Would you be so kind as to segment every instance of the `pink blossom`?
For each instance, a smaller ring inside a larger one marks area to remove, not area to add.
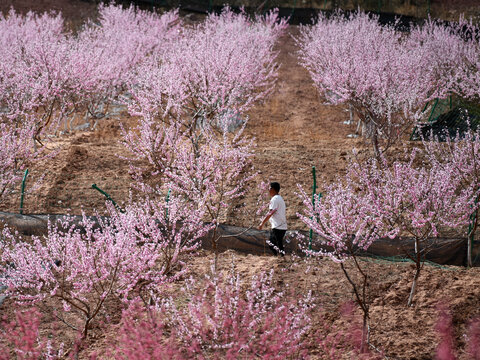
[[[134,100],[130,107],[134,113],[157,112],[165,115],[171,108],[180,116],[187,115],[192,122],[198,118],[212,120],[229,111],[234,113],[243,112],[251,107],[253,103],[266,97],[272,90],[277,77],[278,65],[275,60],[277,55],[273,48],[278,38],[287,26],[284,19],[278,22],[278,12],[274,11],[263,17],[257,17],[253,22],[244,13],[236,14],[226,7],[220,15],[210,14],[205,21],[188,28],[183,28],[180,36],[167,51],[152,57],[140,68],[138,76],[130,88]]]
[[[349,104],[354,110],[363,126],[363,134],[371,140],[376,156],[380,153],[380,140],[386,149],[405,133],[411,131],[413,125],[425,116],[423,110],[427,102],[434,98],[445,98],[453,89],[455,69],[462,65],[465,44],[456,32],[430,21],[421,27],[414,27],[409,34],[397,32],[394,25],[383,26],[379,24],[377,16],[360,12],[349,14],[337,13],[330,17],[320,14],[316,25],[301,27],[301,34],[296,40],[300,48],[299,52],[301,64],[308,70],[321,97],[331,104]]]
[[[205,235],[211,227],[202,223],[202,213],[185,204],[178,198],[172,197],[168,204],[152,202],[147,199],[144,204],[128,206],[126,213],[121,213],[109,206],[110,221],[98,218],[98,225],[91,219],[84,215],[81,225],[85,230],[81,231],[69,224],[68,219],[61,225],[50,224],[48,236],[44,239],[34,238],[32,243],[25,242],[6,232],[6,237],[2,242],[2,270],[5,276],[4,282],[8,287],[8,294],[21,303],[32,303],[52,298],[64,304],[64,308],[70,308],[80,313],[85,320],[83,324],[83,335],[87,335],[89,324],[101,310],[106,299],[113,296],[128,302],[133,298],[161,291],[163,285],[176,279],[184,273],[183,254],[191,253],[199,247],[198,239]]]
[[[36,120],[28,115],[26,124],[22,126],[9,125],[4,123],[0,124],[0,202],[3,197],[15,190],[19,189],[21,180],[28,165],[37,160],[49,156],[44,149],[38,150],[35,149],[34,138],[35,128],[31,122],[27,122],[29,119]]]
[[[317,200],[314,207],[309,198],[303,191],[301,195],[306,210],[299,218],[321,237],[316,241],[332,246],[333,250],[317,253],[330,256],[333,260],[341,262],[346,258],[355,254],[357,248],[367,250],[371,243],[380,237],[391,237],[409,235],[413,237],[415,242],[415,252],[409,255],[416,265],[416,271],[408,303],[411,304],[422,264],[431,244],[429,239],[438,237],[443,229],[466,230],[471,214],[476,208],[475,200],[480,190],[472,184],[463,187],[456,162],[448,160],[444,162],[433,161],[416,166],[417,150],[414,149],[405,159],[395,161],[391,164],[382,156],[380,161],[373,159],[360,163],[352,163],[348,168],[345,184],[338,182],[326,188],[324,196]]]
[[[306,345],[305,336],[310,327],[310,309],[312,300],[309,295],[305,297],[299,297],[295,300],[288,300],[283,293],[277,293],[273,285],[273,273],[261,274],[253,279],[249,285],[245,295],[242,294],[240,280],[237,274],[231,273],[227,279],[217,274],[207,277],[200,285],[204,290],[198,291],[193,283],[184,290],[186,298],[191,299],[186,307],[178,307],[173,299],[165,303],[160,311],[166,314],[167,319],[190,356],[199,356],[213,352],[217,358],[235,359],[239,357],[259,356],[265,359],[282,359],[290,357],[306,357]]]
[[[126,90],[126,84],[135,76],[137,66],[154,53],[161,53],[167,42],[177,36],[180,23],[177,12],[169,12],[162,15],[139,10],[133,7],[126,9],[112,5],[108,6],[99,5],[99,24],[88,22],[76,35],[65,30],[62,15],[46,14],[38,15],[29,12],[26,16],[16,14],[13,10],[6,16],[0,14],[0,112],[11,121],[20,122],[26,114],[36,113],[39,117],[35,135],[38,136],[46,131],[54,131],[65,118],[74,113],[86,109],[90,114],[98,119],[107,113],[109,104]]]

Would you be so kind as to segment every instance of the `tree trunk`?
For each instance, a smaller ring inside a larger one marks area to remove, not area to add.
[[[414,297],[417,283],[420,274],[421,266],[421,259],[419,245],[419,240],[415,238],[415,259],[416,269],[414,277],[412,284],[410,293],[407,305],[409,308],[412,304],[413,298]]]
[[[420,271],[419,267],[417,267],[414,278],[412,284],[410,293],[407,305],[409,308],[412,304],[413,299],[416,289],[416,287],[417,281],[419,277]]]
[[[219,240],[216,237],[217,233],[218,225],[216,225],[212,233],[211,243],[212,245],[212,249],[214,253],[214,269],[215,273],[217,272],[218,256],[217,240]]]
[[[378,135],[376,127],[374,127],[372,135],[371,134],[372,138],[371,137],[374,152],[374,156],[378,159],[380,158],[380,151],[378,141]]]
[[[355,256],[353,255],[354,262],[357,269],[363,278],[362,293],[360,294],[357,284],[353,281],[343,263],[340,263],[341,268],[345,276],[352,287],[357,303],[360,307],[363,313],[362,341],[360,348],[360,352],[362,353],[366,351],[369,339],[369,326],[368,322],[369,318],[369,304],[367,303],[366,294],[368,282],[368,278],[366,273],[362,270]]]
[[[476,210],[473,215],[472,223],[469,228],[469,232],[467,236],[467,266],[469,267],[473,267],[472,254],[472,244],[477,227],[478,223],[478,210]]]
[[[470,269],[473,265],[472,258],[472,237],[469,233],[467,241],[467,265]]]
[[[364,311],[363,318],[362,337],[362,341],[361,345],[360,352],[363,353],[367,352],[368,348],[367,346],[369,343],[369,332],[368,317],[368,313],[365,313]]]
[[[90,322],[92,318],[90,317],[91,318],[87,318],[87,320],[86,320],[82,334],[82,338],[83,340],[87,339],[88,334],[88,330],[90,323]]]

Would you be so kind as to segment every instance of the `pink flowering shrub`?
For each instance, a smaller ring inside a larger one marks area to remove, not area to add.
[[[232,209],[232,202],[242,197],[248,189],[249,182],[256,174],[252,164],[254,144],[252,140],[246,138],[243,134],[244,126],[232,135],[226,130],[218,132],[206,125],[198,135],[192,135],[189,129],[185,130],[179,122],[168,124],[155,122],[149,115],[140,119],[137,131],[133,130],[124,133],[124,143],[134,156],[130,160],[130,169],[134,182],[134,186],[148,195],[163,198],[169,193],[182,197],[205,215],[204,220],[214,225],[213,231],[210,236],[212,247],[216,253],[217,243],[216,228]],[[148,161],[149,167],[145,168],[141,161]]]
[[[313,355],[320,358],[341,359],[349,356],[358,359],[382,359],[381,354],[362,347],[362,324],[354,314],[354,306],[350,303],[343,305],[340,316],[347,322],[344,329],[326,325],[323,330],[313,334],[310,323],[314,320],[310,317],[316,300],[307,297],[295,300],[280,293],[274,301],[268,300],[276,297],[271,288],[271,275],[262,274],[259,278],[253,280],[254,287],[260,286],[262,294],[255,290],[256,296],[247,295],[253,290],[244,288],[239,282],[238,277],[227,279],[207,278],[207,283],[192,284],[187,285],[187,304],[180,298],[172,299],[156,310],[151,308],[147,310],[134,303],[128,310],[124,311],[119,329],[119,335],[111,347],[113,356],[121,356],[130,359],[228,359],[249,358],[274,359],[306,359]],[[286,330],[285,326],[291,326],[296,315],[294,330]],[[284,307],[276,310],[279,297]],[[325,320],[316,318],[317,323]],[[299,333],[301,341],[296,340]],[[261,305],[263,300],[268,306]],[[260,280],[263,285],[255,283]],[[204,284],[207,288],[201,289]]]
[[[312,355],[316,358],[341,359],[347,357],[366,360],[383,359],[382,352],[375,353],[370,349],[362,349],[362,324],[354,314],[354,306],[350,303],[344,305],[340,315],[346,322],[344,329],[326,325],[324,331],[312,334],[309,324],[303,324],[310,329],[301,336],[302,340],[291,349],[287,346],[293,342],[290,338],[285,344],[280,343],[289,336],[283,330],[279,333],[275,332],[279,324],[287,321],[279,319],[266,323],[260,329],[254,321],[253,328],[248,330],[246,321],[256,317],[248,306],[239,305],[234,311],[230,310],[232,317],[229,321],[224,308],[231,307],[231,303],[240,304],[238,298],[228,300],[222,308],[217,303],[227,295],[223,290],[221,296],[216,296],[217,300],[211,299],[212,304],[207,308],[215,307],[218,311],[214,314],[212,309],[205,314],[194,312],[195,319],[202,320],[198,324],[195,320],[196,333],[203,333],[198,340],[194,339],[188,342],[179,335],[177,327],[168,325],[171,315],[163,309],[159,311],[147,311],[135,304],[123,312],[122,321],[119,328],[119,335],[111,347],[113,356],[120,356],[130,359],[225,359],[251,358],[272,359],[309,359]],[[203,302],[202,309],[206,306],[207,299],[201,299],[205,291],[195,287],[187,306],[199,306],[191,303]],[[240,337],[240,343],[233,341],[225,347],[224,332],[229,332],[230,336]],[[218,329],[218,335],[212,332],[219,318],[224,318],[224,326]],[[262,335],[254,335],[255,329],[269,333]],[[181,309],[181,313],[174,316],[186,315],[187,309]],[[272,318],[266,312],[261,318]],[[252,335],[247,343],[246,334]],[[263,346],[258,350],[254,350],[257,345]],[[239,324],[239,317],[245,318]],[[210,329],[208,333],[204,333],[206,328]],[[295,336],[297,329],[290,335]],[[305,310],[301,307],[300,312]]]
[[[84,232],[77,229],[66,220],[61,229],[58,225],[50,225],[48,236],[44,239],[34,238],[31,244],[5,232],[6,237],[2,241],[2,262],[1,269],[5,277],[3,281],[8,287],[7,294],[20,303],[34,303],[47,299],[53,299],[63,306],[65,311],[72,311],[83,319],[81,326],[84,338],[86,338],[91,321],[101,312],[106,301],[112,297],[127,302],[139,296],[147,302],[151,293],[162,291],[162,286],[178,278],[184,272],[183,254],[193,252],[199,245],[197,240],[208,232],[210,227],[202,222],[202,214],[183,203],[179,198],[172,198],[168,204],[148,202],[128,207],[126,213],[121,213],[109,206],[110,221],[98,218],[98,225],[85,215],[80,225],[84,228]]]
[[[232,137],[226,132],[217,136],[211,129],[204,132],[205,143],[197,148],[190,143],[186,142],[174,144],[171,150],[177,154],[171,167],[166,169],[167,186],[175,192],[185,197],[206,213],[207,219],[216,225],[225,220],[232,209],[232,203],[246,194],[249,188],[249,183],[257,174],[253,167],[254,145],[253,141],[243,137],[243,128]],[[216,252],[216,226],[212,235],[212,247]]]
[[[15,320],[9,322],[3,321],[0,326],[1,339],[0,342],[0,360],[8,360],[12,358],[11,356],[13,352],[16,359],[40,359],[46,349],[47,345],[45,342],[39,341],[39,336],[40,314],[36,311],[32,309],[24,312],[18,311],[15,312]]]
[[[229,359],[260,357],[264,359],[274,359],[297,358],[306,356],[307,346],[305,336],[310,328],[311,296],[299,297],[295,300],[288,299],[287,294],[276,292],[273,281],[273,273],[265,274],[253,278],[244,293],[238,275],[233,273],[226,277],[216,274],[209,276],[199,284],[191,283],[175,298],[162,304],[160,312],[165,315],[169,324],[189,356]],[[179,305],[178,299],[183,297],[189,300],[185,306]]]

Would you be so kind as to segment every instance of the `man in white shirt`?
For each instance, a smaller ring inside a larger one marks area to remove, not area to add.
[[[286,207],[283,198],[279,195],[280,185],[278,182],[272,182],[270,185],[269,193],[271,197],[269,208],[269,212],[260,225],[259,228],[261,230],[265,223],[269,220],[272,229],[270,233],[269,246],[274,255],[279,255],[284,256],[283,238],[287,230],[286,213]]]

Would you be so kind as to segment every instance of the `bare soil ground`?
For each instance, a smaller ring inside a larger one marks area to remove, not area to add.
[[[255,166],[260,172],[259,180],[280,181],[288,210],[287,216],[290,228],[303,228],[295,215],[302,207],[295,193],[299,183],[308,191],[312,185],[311,167],[316,166],[321,191],[321,180],[329,182],[342,176],[352,147],[367,148],[362,140],[346,137],[355,130],[342,122],[348,119],[346,108],[323,105],[316,92],[308,74],[297,62],[295,54],[296,49],[292,36],[298,35],[298,28],[293,26],[278,47],[281,66],[279,79],[274,94],[263,103],[256,105],[249,113],[248,134],[255,137],[257,142]],[[426,266],[420,278],[417,296],[412,308],[405,307],[413,271],[411,264],[364,261],[373,277],[372,285],[372,343],[385,351],[385,355],[392,359],[433,359],[437,339],[433,329],[437,314],[436,306],[441,302],[449,305],[453,315],[456,339],[463,352],[465,339],[463,335],[468,321],[480,315],[480,269]],[[124,113],[119,118],[103,120],[95,131],[79,132],[53,139],[49,146],[61,149],[55,158],[36,165],[26,185],[32,184],[43,172],[45,176],[39,187],[27,194],[24,213],[72,213],[104,211],[104,196],[90,187],[94,182],[119,202],[128,199],[130,180],[127,163],[118,156],[128,155],[119,141],[121,137],[120,124],[133,125],[135,120]],[[284,261],[268,256],[241,255],[228,252],[221,256],[221,267],[230,268],[231,256],[235,256],[238,272],[247,279],[260,272],[274,269],[278,287],[284,289],[287,284],[302,294],[312,288],[321,308],[318,319],[312,324],[315,329],[326,332],[330,325],[345,326],[339,314],[340,305],[353,298],[353,294],[338,265],[324,258],[317,263]],[[92,3],[75,0],[41,0],[6,0],[0,4],[0,12],[12,5],[20,11],[54,9],[61,10],[73,25],[96,13]],[[106,329],[102,328],[95,329],[87,350],[83,352],[82,357],[93,351],[102,353],[115,336],[115,324]],[[189,261],[191,274],[197,276],[208,271],[213,256],[207,252]],[[236,213],[228,219],[229,223],[246,226],[259,223],[259,219]],[[0,209],[4,211],[18,211],[19,197],[18,192]],[[57,340],[72,344],[74,333],[61,329]],[[44,311],[44,332],[53,327],[54,320],[49,311]],[[0,315],[12,315],[13,303],[8,299],[0,309]],[[119,308],[112,305],[108,311],[112,323],[118,322]],[[244,199],[247,208],[251,213],[254,194]]]

